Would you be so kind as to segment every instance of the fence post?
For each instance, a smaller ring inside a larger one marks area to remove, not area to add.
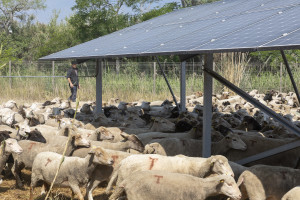
[[[280,94],[282,91],[282,65],[283,65],[281,61],[280,66]]]
[[[9,76],[10,76],[9,80],[10,90],[12,88],[12,84],[11,71],[11,61],[9,61]]]
[[[156,62],[153,62],[153,93],[155,96],[156,92]]]
[[[52,82],[53,92],[55,92],[55,82],[54,78],[55,74],[55,61],[52,61]]]

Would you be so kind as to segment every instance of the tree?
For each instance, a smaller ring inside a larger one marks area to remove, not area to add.
[[[199,5],[203,4],[210,3],[217,1],[220,1],[218,0],[181,0],[182,6],[183,7],[187,7]]]
[[[14,23],[15,19],[21,19],[29,15],[25,12],[34,9],[41,9],[45,7],[44,2],[44,0],[0,0],[0,27],[7,33],[11,32],[11,27]]]
[[[93,0],[76,0],[76,5],[72,8],[75,13],[75,15],[70,18],[70,23],[76,30],[79,39],[83,42],[105,35],[111,33],[129,26],[136,22],[135,14],[142,14],[146,9],[144,8],[152,4],[150,3],[161,1],[159,0],[118,0],[114,1],[106,0],[99,1]],[[123,9],[131,10],[131,14],[122,12]]]

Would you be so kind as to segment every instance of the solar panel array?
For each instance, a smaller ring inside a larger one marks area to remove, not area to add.
[[[181,9],[155,18],[147,21],[98,38],[42,58],[46,60],[99,58],[112,57],[141,56],[159,55],[207,53],[233,51],[247,51],[300,48],[300,0],[224,0],[213,3]]]

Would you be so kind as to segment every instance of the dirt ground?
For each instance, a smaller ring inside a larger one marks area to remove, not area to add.
[[[31,172],[32,171],[24,169],[26,170],[22,170],[22,176],[24,180],[24,189],[17,189],[15,185],[15,181],[13,177],[12,176],[8,177],[5,177],[3,182],[0,186],[0,200],[28,200],[29,198],[29,190],[30,182]],[[71,200],[71,189],[69,188],[55,188],[54,190],[53,188],[52,196],[51,200]],[[107,200],[108,198],[106,194],[104,193],[105,189],[105,185],[102,187],[98,187],[98,188],[94,190],[93,194],[94,200]],[[45,196],[45,195],[41,196],[40,194],[41,190],[41,186],[35,188],[34,193],[35,191],[34,198],[36,200],[44,200]],[[81,191],[84,196],[86,190],[82,187]],[[73,200],[78,200],[78,198],[75,194],[75,199]]]

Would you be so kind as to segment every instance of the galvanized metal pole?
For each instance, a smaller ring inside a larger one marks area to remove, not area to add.
[[[10,90],[12,88],[12,84],[11,71],[11,61],[9,61],[9,73],[10,79],[9,77],[9,82]]]
[[[204,72],[204,99],[203,128],[203,132],[202,143],[203,141],[202,150],[202,156],[206,158],[211,156],[211,133],[212,113],[212,91],[213,81],[211,76],[205,71]],[[212,70],[213,68],[213,54],[209,54],[205,55],[205,60],[204,69],[207,69]]]
[[[282,91],[282,65],[284,64],[280,63],[280,94]]]
[[[290,68],[288,62],[288,61],[283,50],[280,51],[285,64],[291,81],[295,92],[299,103],[300,103],[300,96],[295,82]]]
[[[179,108],[176,98],[171,87],[165,74],[163,69],[157,56],[155,56],[156,59],[159,66],[161,70],[165,80],[170,91],[174,101],[177,107]]]
[[[54,79],[55,73],[55,61],[52,61],[52,83],[53,93],[55,90],[55,83]]]
[[[186,111],[186,61],[182,61],[184,62],[181,62],[181,68],[180,85],[180,112],[182,112]]]
[[[98,114],[102,112],[102,67],[103,63],[101,59],[97,59],[96,62],[96,70],[97,74],[96,79],[96,113]]]
[[[156,62],[153,62],[153,95],[157,94],[156,93]]]

